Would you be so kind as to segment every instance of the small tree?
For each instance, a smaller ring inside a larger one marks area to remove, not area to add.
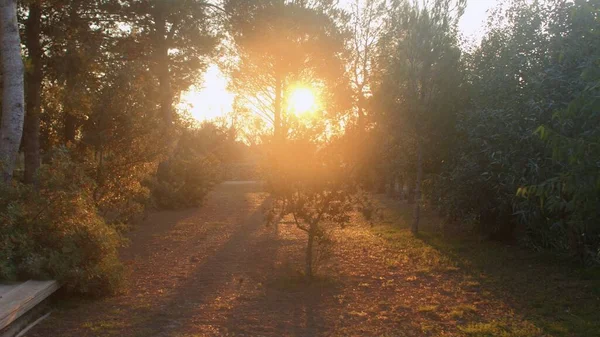
[[[332,242],[328,233],[335,226],[343,227],[349,223],[352,211],[360,211],[366,219],[370,220],[374,210],[373,204],[354,182],[352,175],[353,169],[340,160],[341,156],[337,155],[336,148],[332,142],[325,145],[300,140],[287,143],[275,150],[278,155],[276,161],[272,163],[269,180],[269,189],[273,198],[273,204],[267,215],[267,223],[277,225],[286,217],[291,217],[291,222],[299,229],[307,233],[307,240],[305,262],[305,276],[310,280],[313,276],[315,264],[324,257],[323,253]]]

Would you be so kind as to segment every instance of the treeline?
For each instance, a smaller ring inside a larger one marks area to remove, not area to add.
[[[401,1],[394,2],[387,14],[379,17],[386,27],[380,38],[372,82],[373,92],[370,102],[373,143],[379,151],[368,159],[387,180],[380,183],[407,186],[409,198],[419,200],[423,191],[423,204],[437,208],[448,220],[447,230],[473,231],[489,238],[520,239],[535,249],[547,249],[576,258],[585,263],[600,263],[600,69],[600,1],[533,1],[515,0],[491,13],[483,40],[475,46],[461,48],[456,24],[465,2],[436,0],[424,7]],[[413,229],[417,232],[419,205],[417,201]]]
[[[21,52],[24,69],[24,93],[25,121],[20,126],[13,109],[3,109],[2,130],[3,181],[0,185],[0,279],[54,278],[66,282],[67,287],[76,291],[102,293],[116,288],[121,278],[117,250],[123,244],[122,233],[132,224],[141,219],[149,207],[172,208],[198,205],[210,188],[221,176],[220,164],[234,157],[240,148],[233,130],[207,123],[201,125],[175,110],[179,94],[197,81],[214,54],[219,39],[213,7],[201,1],[25,0],[16,2],[3,1],[3,23],[13,23],[10,5],[16,3],[16,34],[11,41],[21,38],[16,52]],[[6,65],[2,76],[6,83],[20,74],[19,68]],[[3,85],[3,100],[13,99],[15,86]],[[13,47],[3,39],[2,51],[5,61]],[[17,148],[9,149],[5,146],[10,137]],[[5,28],[3,38],[8,36],[9,30]]]
[[[457,25],[466,5],[466,0],[354,0],[344,9],[333,0],[228,0],[216,5],[205,1],[129,0],[23,0],[11,11],[12,0],[1,2],[2,24],[15,22],[15,33],[8,38],[3,29],[3,42],[0,56],[3,61],[3,105],[0,144],[3,179],[0,196],[0,278],[53,277],[82,292],[111,290],[120,282],[117,252],[123,231],[150,206],[171,207],[197,205],[220,176],[219,164],[234,158],[242,147],[235,130],[208,124],[198,125],[174,109],[180,93],[196,82],[213,57],[220,59],[237,99],[234,105],[245,140],[267,151],[268,167],[284,187],[281,214],[289,213],[292,200],[302,213],[308,234],[321,233],[319,222],[324,217],[345,223],[356,204],[371,212],[357,184],[400,187],[415,204],[414,231],[418,232],[420,206],[437,208],[448,220],[447,230],[475,232],[490,238],[520,239],[535,249],[549,249],[592,264],[600,259],[600,152],[599,88],[600,72],[599,0],[514,0],[492,15],[482,42],[473,47],[462,46]],[[320,108],[308,117],[291,114],[288,96],[297,87],[309,87],[319,94]],[[18,67],[8,66],[23,55],[25,97],[7,94],[19,86]],[[17,159],[19,150],[23,155],[23,167]]]

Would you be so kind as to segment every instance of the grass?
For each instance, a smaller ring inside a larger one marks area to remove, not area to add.
[[[493,337],[497,336],[502,337],[519,337],[540,336],[544,334],[544,332],[533,324],[525,324],[521,323],[517,325],[507,322],[494,321],[486,323],[481,323],[469,324],[459,329],[468,336],[481,337]]]
[[[408,205],[397,204],[381,199],[388,221],[374,226],[372,231],[401,253],[394,261],[386,261],[390,266],[404,262],[403,268],[410,267],[416,276],[443,275],[444,280],[455,280],[448,291],[454,294],[475,294],[483,300],[485,307],[505,306],[509,309],[498,317],[498,313],[493,314],[487,309],[481,311],[475,303],[461,303],[449,308],[438,308],[434,306],[417,307],[418,312],[437,311],[444,319],[458,321],[457,325],[461,334],[469,336],[600,336],[600,270],[596,269],[580,269],[565,261],[558,261],[556,257],[530,251],[516,245],[510,245],[462,237],[445,237],[439,233],[440,219],[426,210],[422,218],[420,234],[414,236],[409,229],[411,210]]]
[[[470,316],[476,313],[477,313],[477,309],[474,305],[470,304],[460,304],[454,307],[453,307],[449,314],[451,318],[456,319],[466,319]]]

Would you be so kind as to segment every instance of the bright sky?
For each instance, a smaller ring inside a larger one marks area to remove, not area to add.
[[[203,87],[192,87],[188,92],[182,94],[180,108],[189,110],[194,118],[201,121],[206,120],[211,120],[231,112],[234,96],[233,94],[227,91],[227,80],[223,74],[216,65],[211,65],[208,69],[203,78]],[[466,11],[459,24],[460,31],[468,38],[477,40],[481,38],[487,17],[486,11],[497,5],[501,0],[468,0]],[[353,0],[340,0],[341,6],[348,6]]]
[[[472,37],[477,39],[481,38],[485,24],[487,20],[487,16],[486,12],[499,4],[503,0],[468,0],[465,12],[459,23],[459,28],[466,37]]]
[[[225,115],[232,110],[234,95],[227,90],[227,80],[216,64],[210,65],[203,77],[203,87],[192,87],[189,91],[182,94],[179,108],[190,111],[192,117],[200,121],[207,120],[211,120]]]

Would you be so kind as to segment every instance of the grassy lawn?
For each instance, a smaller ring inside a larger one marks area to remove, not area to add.
[[[409,230],[412,211],[409,205],[394,202],[384,199],[379,199],[385,211],[385,222],[376,224],[373,228],[374,233],[384,239],[393,247],[400,251],[398,259],[409,260],[410,264],[403,263],[403,267],[414,268],[419,275],[454,280],[453,282],[444,282],[444,287],[455,288],[445,290],[460,298],[460,294],[476,294],[477,303],[457,303],[455,307],[439,313],[437,306],[424,306],[416,309],[422,313],[437,313],[438,319],[433,325],[452,321],[465,336],[600,336],[600,270],[596,269],[579,269],[566,262],[557,262],[555,258],[517,246],[473,239],[439,235],[440,219],[425,210],[420,233],[415,237]]]

